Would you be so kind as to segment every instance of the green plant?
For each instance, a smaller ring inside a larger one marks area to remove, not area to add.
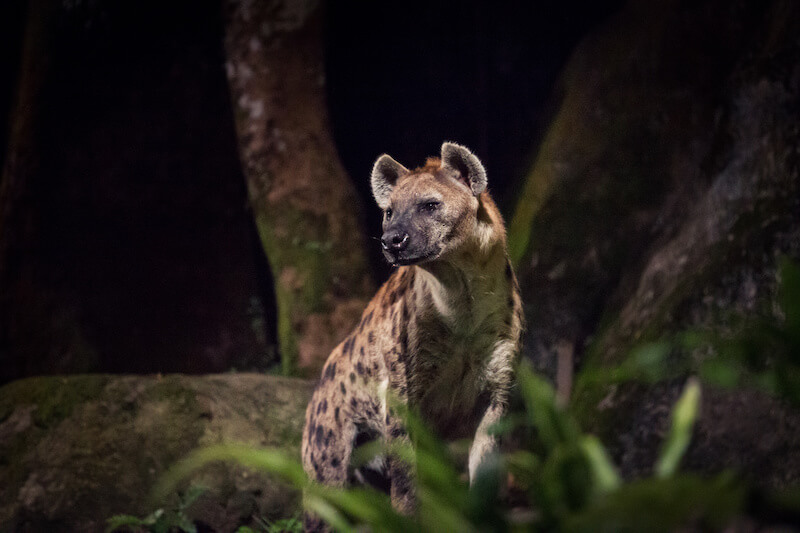
[[[181,497],[177,506],[173,509],[158,508],[143,518],[131,515],[115,515],[107,520],[106,533],[110,533],[118,531],[145,531],[155,533],[181,532],[188,533],[197,533],[197,529],[191,519],[187,516],[186,511],[200,496],[206,492],[207,488],[200,486],[191,486]]]
[[[156,490],[157,495],[167,494],[190,472],[211,461],[232,460],[244,465],[278,474],[289,483],[304,490],[304,505],[339,531],[355,531],[358,524],[365,524],[375,531],[402,532],[413,531],[541,531],[582,529],[584,523],[601,510],[617,524],[622,524],[631,504],[649,493],[684,495],[691,489],[701,490],[714,489],[706,498],[708,505],[701,508],[700,518],[709,517],[705,524],[723,524],[741,507],[735,491],[720,491],[723,481],[674,475],[691,433],[699,401],[699,384],[691,379],[674,411],[672,427],[659,462],[659,478],[636,483],[623,483],[600,441],[591,436],[583,434],[572,416],[556,402],[552,387],[532,372],[526,364],[519,368],[519,384],[526,408],[525,424],[535,429],[537,437],[531,448],[498,457],[484,466],[471,488],[461,476],[448,448],[431,433],[414,413],[400,410],[415,445],[385,448],[376,442],[359,452],[362,461],[376,453],[392,453],[416,465],[418,510],[412,518],[395,512],[385,494],[362,488],[334,489],[308,482],[298,462],[277,450],[259,450],[237,445],[220,445],[199,450],[176,465],[163,477]],[[529,513],[513,513],[504,508],[501,494],[507,472],[512,473],[516,482],[526,494]],[[686,523],[690,514],[696,521],[698,508],[688,505],[666,508],[676,499],[664,496],[661,512],[652,514],[661,520],[671,512],[674,516],[667,523],[679,525]],[[639,520],[636,525],[649,525]],[[651,524],[657,531],[662,526]]]
[[[519,370],[519,385],[530,421],[537,433],[538,453],[528,449],[518,451],[506,457],[510,471],[527,492],[528,500],[537,511],[535,518],[525,525],[525,530],[543,531],[602,530],[642,530],[657,531],[689,525],[695,521],[721,527],[742,509],[742,500],[735,480],[707,479],[677,474],[678,466],[690,439],[700,400],[700,387],[698,381],[690,378],[673,410],[671,427],[655,467],[656,477],[627,483],[621,479],[606,450],[596,438],[581,432],[573,416],[555,401],[555,393],[548,383],[534,374],[525,364]],[[686,499],[683,505],[674,505],[676,498],[687,494],[690,487],[700,492],[714,488],[706,497],[709,505],[692,505],[692,500]],[[719,490],[725,484],[730,483],[731,491]],[[660,501],[654,494],[664,496]]]
[[[754,498],[775,512],[797,516],[800,500],[796,490],[773,495],[755,492],[729,472],[709,478],[679,472],[680,462],[689,444],[700,401],[700,379],[690,378],[672,411],[671,425],[650,478],[623,481],[605,448],[595,436],[584,434],[568,408],[557,403],[552,385],[534,374],[528,364],[521,364],[517,375],[525,413],[507,418],[494,429],[497,433],[517,428],[533,437],[528,443],[487,463],[471,487],[464,479],[448,448],[411,412],[396,404],[415,445],[387,448],[375,442],[354,454],[354,461],[367,460],[376,454],[395,454],[416,467],[418,509],[413,517],[396,514],[386,495],[365,488],[335,489],[309,483],[298,461],[277,450],[259,450],[237,445],[221,445],[196,451],[175,466],[162,478],[155,493],[163,496],[174,489],[184,476],[210,461],[229,460],[276,474],[304,492],[304,508],[318,514],[337,531],[354,532],[362,523],[371,530],[404,533],[411,531],[515,532],[520,531],[671,531],[678,529],[720,530],[742,515],[752,511]],[[778,300],[782,319],[757,318],[742,319],[734,332],[723,335],[706,331],[689,331],[635,348],[624,363],[616,368],[585,371],[579,379],[609,383],[633,380],[647,383],[697,374],[703,381],[719,385],[756,386],[800,404],[800,267],[785,259],[779,270]],[[513,488],[523,496],[516,509],[509,509],[503,493],[507,476],[513,476]],[[689,355],[695,350],[712,350],[715,356],[695,361]]]
[[[249,526],[241,526],[237,528],[236,533],[302,533],[303,529],[302,522],[297,516],[272,521],[262,518],[257,518],[254,520],[256,523],[255,527]]]
[[[616,383],[630,381],[652,383],[695,373],[704,383],[727,388],[741,387],[754,388],[789,401],[796,406],[800,405],[800,265],[784,257],[779,263],[775,310],[767,314],[763,313],[746,316],[730,315],[725,317],[726,328],[695,328],[683,331],[661,340],[645,343],[634,348],[623,362],[616,367],[586,369],[580,376],[581,383]]]

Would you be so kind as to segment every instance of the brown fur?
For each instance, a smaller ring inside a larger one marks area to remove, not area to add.
[[[407,250],[385,252],[389,260],[400,265],[368,304],[357,327],[330,355],[307,410],[302,445],[303,464],[311,479],[340,488],[348,483],[350,456],[358,433],[367,433],[387,441],[409,440],[402,423],[387,407],[387,393],[417,409],[429,426],[446,439],[475,436],[468,465],[471,481],[483,459],[495,449],[494,439],[486,431],[505,411],[523,320],[519,289],[507,256],[504,225],[498,209],[487,192],[472,193],[485,187],[485,175],[478,159],[464,148],[447,142],[448,164],[431,157],[424,166],[410,172],[386,156],[377,160],[373,174],[373,190],[379,204],[385,204],[384,235],[410,235]],[[386,458],[392,505],[406,513],[415,508],[410,467],[393,457]],[[310,517],[305,525],[312,529],[320,525]],[[431,208],[430,199],[440,203]]]

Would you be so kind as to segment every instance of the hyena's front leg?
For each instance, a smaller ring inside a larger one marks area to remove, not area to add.
[[[339,407],[335,406],[331,396],[318,389],[314,394],[307,410],[302,443],[302,456],[304,469],[311,480],[333,487],[344,487],[347,481],[347,473],[356,432],[355,422],[349,417],[343,420],[338,416],[331,416],[332,412],[339,411]]]
[[[339,415],[340,408],[330,403],[331,395],[325,393],[323,389],[318,389],[314,394],[307,410],[302,443],[302,458],[304,469],[310,480],[327,486],[342,487],[346,485],[350,460],[356,432],[356,427],[351,418],[344,419]],[[320,518],[312,513],[306,512],[303,518],[305,532],[324,532],[330,530]]]
[[[477,429],[469,454],[468,467],[470,483],[473,484],[483,464],[487,457],[496,452],[497,448],[497,442],[496,437],[491,434],[490,430],[502,417],[505,413],[505,398],[495,397],[500,395],[493,395],[492,401],[485,412]]]
[[[490,392],[490,402],[479,424],[469,454],[468,465],[470,484],[474,483],[482,464],[490,454],[496,453],[497,445],[497,440],[490,430],[506,413],[508,401],[508,393],[514,378],[514,363],[518,355],[519,325],[519,318],[515,327],[516,334],[503,339],[496,344],[485,368],[485,373]]]
[[[387,365],[390,371],[389,378],[380,383],[378,389],[378,394],[384,426],[383,435],[384,441],[387,446],[387,467],[390,484],[390,496],[393,507],[400,512],[407,515],[412,514],[416,508],[415,485],[415,467],[413,459],[414,450],[403,419],[397,411],[404,411],[408,408],[407,379],[405,372],[405,365],[402,361],[394,360]]]
[[[413,462],[413,448],[409,437],[401,420],[397,416],[389,415],[386,419],[387,423],[386,432],[386,439],[389,451],[387,459],[388,472],[390,481],[390,496],[393,507],[403,514],[412,514],[416,507],[415,489],[414,485],[415,473]],[[404,450],[411,454],[412,458],[400,456],[399,450]]]

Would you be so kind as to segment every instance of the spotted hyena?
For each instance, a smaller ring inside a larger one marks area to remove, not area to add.
[[[387,405],[387,395],[411,406],[443,439],[474,437],[468,460],[469,477],[473,481],[483,459],[495,449],[495,440],[486,430],[504,414],[523,321],[519,289],[507,255],[505,229],[500,213],[486,190],[487,176],[480,160],[465,147],[447,141],[441,148],[441,158],[429,158],[423,167],[410,171],[386,154],[374,163],[371,178],[373,196],[383,212],[382,250],[387,260],[397,268],[368,305],[356,329],[331,352],[307,410],[302,443],[303,465],[311,479],[332,486],[345,486],[354,474],[348,463],[355,444],[365,436],[391,441],[408,439],[402,422]],[[393,506],[404,512],[412,512],[415,503],[408,464],[389,456],[384,465]]]

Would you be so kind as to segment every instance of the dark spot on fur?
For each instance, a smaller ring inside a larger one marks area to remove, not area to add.
[[[335,420],[339,425],[340,421],[340,407],[337,406],[334,411],[334,416]]]
[[[407,496],[411,492],[411,488],[410,484],[406,482],[406,483],[399,484],[395,483],[393,486],[396,497],[403,498]]]
[[[404,301],[401,307],[402,307],[402,314],[403,324],[407,324],[409,320],[409,312],[408,307]]]
[[[362,318],[359,325],[359,333],[361,333],[366,326],[371,322],[373,311],[370,311],[369,313],[362,317]]]
[[[316,425],[315,436],[315,441],[317,445],[321,445],[322,443],[323,436],[324,432],[324,428],[320,425],[318,425],[317,427]]]
[[[343,347],[343,354],[349,357],[351,355],[354,343],[355,343],[355,337],[351,336],[347,338]]]
[[[409,287],[409,282],[410,280],[407,269],[400,277],[397,289],[397,291],[400,297],[404,296]]]
[[[351,372],[349,375],[350,381],[351,383],[355,383],[356,378],[355,373]]]
[[[399,350],[399,357],[402,362],[405,362],[408,351],[408,334],[406,329],[404,329],[400,337],[399,342],[400,343]]]
[[[397,337],[397,323],[395,322],[393,322],[392,327],[392,337]]]
[[[340,464],[340,460],[338,458],[334,457],[333,457],[330,462],[332,467],[337,468],[338,468]]]
[[[340,389],[342,394],[345,395],[346,395],[346,388],[344,382],[340,382]]]
[[[388,306],[392,306],[397,300],[397,292],[393,290],[392,291],[388,293]]]
[[[364,367],[361,361],[358,361],[356,364],[356,371],[359,375],[363,375],[364,373]]]
[[[374,332],[372,331],[370,331],[368,335],[368,340],[369,344],[374,344]]]
[[[331,379],[335,376],[336,364],[337,363],[332,363],[328,365],[327,366],[323,374],[323,381],[326,381]]]
[[[328,405],[327,399],[323,399],[318,405],[317,410],[317,414],[324,413],[326,413]]]
[[[330,446],[331,441],[333,438],[333,432],[332,430],[328,430],[328,432],[326,436],[325,437],[325,446],[328,447]]]
[[[356,409],[358,404],[357,405],[357,401],[355,397],[354,397],[350,399],[350,404],[353,409]]]

